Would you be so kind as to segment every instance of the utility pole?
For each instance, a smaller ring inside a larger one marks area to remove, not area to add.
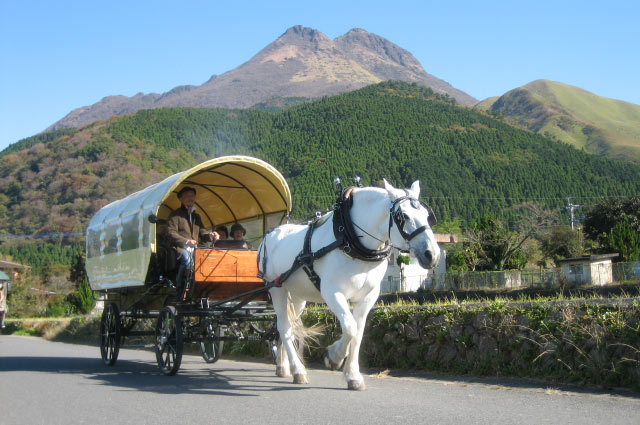
[[[568,205],[566,209],[570,210],[570,214],[571,226],[572,230],[575,230],[575,222],[576,224],[575,215],[575,211],[576,209],[581,207],[581,205],[572,204],[569,196],[568,199]]]

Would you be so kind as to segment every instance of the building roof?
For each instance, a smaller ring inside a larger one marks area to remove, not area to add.
[[[619,256],[619,253],[614,253],[610,254],[599,254],[580,257],[568,258],[554,261],[558,264],[562,263],[577,262],[593,262],[611,259]]]
[[[435,233],[434,235],[438,243],[457,243],[458,239],[457,235],[453,234],[441,234]]]
[[[5,260],[0,260],[0,269],[31,269],[31,267],[17,263]]]

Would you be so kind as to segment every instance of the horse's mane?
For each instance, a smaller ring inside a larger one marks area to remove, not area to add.
[[[382,188],[374,187],[364,187],[360,188],[355,188],[353,192],[354,200],[357,195],[358,201],[362,201],[369,202],[373,200],[377,200],[381,198],[388,198],[388,194],[386,190]]]

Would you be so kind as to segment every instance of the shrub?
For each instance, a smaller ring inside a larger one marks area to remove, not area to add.
[[[95,293],[91,289],[87,278],[85,277],[80,283],[74,292],[67,296],[67,301],[74,306],[77,311],[82,314],[87,314],[91,312],[95,306],[96,300]]]
[[[63,299],[54,301],[48,305],[46,311],[45,315],[48,317],[63,317],[72,315],[75,311],[75,307],[65,299]]]

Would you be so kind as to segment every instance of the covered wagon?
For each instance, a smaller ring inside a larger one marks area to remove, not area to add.
[[[174,374],[179,370],[184,342],[199,343],[205,360],[212,362],[218,359],[224,340],[245,335],[229,334],[238,320],[250,320],[252,328],[263,337],[274,340],[277,336],[270,322],[268,329],[259,323],[273,320],[267,301],[268,292],[257,272],[257,252],[229,241],[195,248],[194,270],[190,274],[185,294],[177,294],[175,282],[177,269],[176,254],[164,236],[165,223],[172,212],[181,206],[177,194],[185,186],[197,189],[196,207],[205,227],[212,230],[221,225],[230,226],[239,222],[246,230],[246,238],[252,247],[257,247],[266,231],[287,221],[291,208],[291,194],[285,179],[275,168],[260,159],[244,156],[228,156],[212,159],[105,206],[91,219],[86,231],[86,268],[91,288],[99,292],[104,303],[101,325],[101,356],[107,365],[115,364],[121,342],[126,336],[155,334],[154,345],[159,367],[166,374]],[[138,330],[135,325],[143,318],[157,318],[155,332]]]

